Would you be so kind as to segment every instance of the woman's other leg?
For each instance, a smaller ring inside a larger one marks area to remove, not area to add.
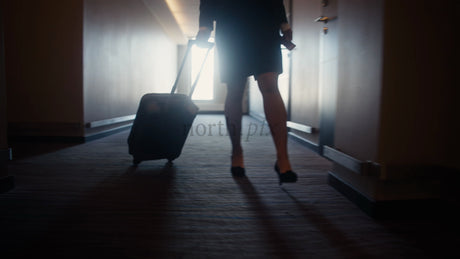
[[[232,148],[232,167],[240,167],[244,168],[243,150],[241,144],[242,105],[242,101],[246,83],[247,78],[243,77],[241,78],[233,79],[232,81],[227,83],[227,93],[224,110],[226,119],[227,129],[230,137]]]
[[[287,145],[287,128],[286,124],[287,120],[287,114],[286,109],[278,88],[278,74],[274,72],[269,72],[257,76],[259,88],[262,94],[266,119],[269,125],[270,129],[277,153],[277,164],[281,173],[283,173],[292,170],[288,156]]]

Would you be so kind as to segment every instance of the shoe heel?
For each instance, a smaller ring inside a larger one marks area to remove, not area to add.
[[[297,182],[297,174],[294,172],[290,170],[285,173],[281,173],[277,164],[276,162],[274,168],[279,178],[279,184],[281,187],[282,183],[292,183]]]
[[[245,174],[245,168],[237,166],[238,167],[231,167],[231,172],[234,177],[243,177],[247,176]]]

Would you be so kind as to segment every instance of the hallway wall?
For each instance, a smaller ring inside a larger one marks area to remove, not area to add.
[[[454,96],[458,96],[458,87],[454,87],[454,57],[452,53],[454,46],[450,25],[441,26],[431,18],[444,11],[448,5],[451,13],[446,17],[454,17],[454,1],[448,1],[444,4],[436,4],[430,1],[358,1],[342,1],[339,5],[340,33],[339,96],[337,114],[335,148],[362,161],[375,161],[383,166],[381,179],[397,179],[410,177],[414,179],[427,172],[414,172],[415,168],[431,166],[450,167],[460,167],[455,161],[455,143],[459,143],[458,130],[451,118],[458,117]],[[436,171],[428,174],[437,175]]]
[[[80,139],[86,135],[97,133],[98,127],[90,133],[85,129],[86,123],[135,114],[141,95],[150,92],[167,92],[172,85],[177,68],[177,45],[165,32],[143,0],[70,0],[66,1],[50,0],[29,1],[25,0],[9,0],[4,2],[6,7],[5,31],[8,128],[11,136],[73,137]]]
[[[292,52],[292,77],[291,110],[291,121],[302,124],[314,127],[319,128],[319,112],[318,108],[319,96],[319,51],[320,45],[319,38],[322,26],[314,21],[321,13],[320,8],[321,6],[319,1],[313,1],[293,0],[292,20],[293,30],[293,41],[297,46]]]
[[[362,203],[367,200],[367,206],[372,210],[377,207],[379,202],[439,198],[447,193],[444,184],[445,175],[459,169],[457,147],[460,142],[456,120],[459,116],[456,100],[459,95],[456,74],[456,63],[454,35],[454,17],[458,17],[459,3],[453,0],[440,3],[428,0],[395,1],[373,0],[338,1],[337,21],[339,38],[337,109],[334,122],[334,142],[327,157],[335,162],[330,174],[331,183],[346,195]],[[318,62],[315,52],[319,51],[316,33],[321,33],[313,21],[320,14],[321,1],[294,1],[293,17],[294,41],[298,47],[293,53],[291,119],[296,122],[317,127],[321,118],[317,102],[321,93],[317,67]],[[441,21],[432,18],[442,13],[447,20]]]
[[[7,165],[8,157],[7,152],[8,154],[7,128],[7,114],[6,95],[5,66],[4,62],[5,58],[4,47],[4,9],[3,2],[0,2],[0,187],[1,185],[2,179],[8,176],[8,169]]]
[[[384,56],[382,100],[386,100],[382,104],[381,132],[379,142],[379,160],[393,166],[398,166],[402,164],[440,166],[460,168],[458,162],[459,127],[456,120],[460,115],[458,106],[459,88],[455,83],[458,79],[458,53],[456,59],[455,54],[458,47],[454,42],[455,21],[459,16],[459,2],[454,0],[441,3],[427,0],[408,0],[400,2],[385,1],[385,23]],[[432,19],[442,13],[444,18],[442,22]],[[409,26],[410,30],[402,30],[400,25]]]
[[[337,104],[335,127],[335,148],[362,161],[376,161],[378,155],[377,148],[380,123],[379,118],[381,98],[383,54],[383,0],[356,0],[354,1],[340,1],[338,5],[339,43],[339,58]]]
[[[25,0],[6,1],[5,39],[7,92],[9,128],[10,134],[29,135],[44,135],[57,134],[71,136],[81,135],[83,131],[81,124],[83,116],[82,67],[82,17],[83,5],[82,0],[70,0],[66,1],[52,0],[29,1]]]
[[[175,73],[177,69],[177,46],[167,35],[141,0],[85,0],[84,11],[84,96],[84,123],[135,114],[140,99],[143,94],[151,92],[169,92],[174,81]]]

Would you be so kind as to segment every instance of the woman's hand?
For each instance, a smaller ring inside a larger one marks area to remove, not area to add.
[[[282,35],[283,40],[288,41],[288,42],[292,41],[292,30],[289,23],[282,23],[280,26],[280,28]]]
[[[283,23],[280,27],[282,35],[281,40],[281,42],[287,49],[291,50],[295,48],[296,46],[296,45],[292,43],[292,30],[289,24],[287,23]]]
[[[292,40],[292,29],[288,28],[290,29],[288,29],[284,31],[282,31],[282,37],[283,41],[287,42],[291,42]]]

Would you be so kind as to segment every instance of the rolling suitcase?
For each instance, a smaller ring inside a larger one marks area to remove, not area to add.
[[[137,165],[141,162],[147,160],[167,159],[169,165],[172,165],[172,161],[180,156],[184,144],[190,129],[198,111],[198,107],[192,102],[191,97],[198,82],[200,74],[210,50],[212,49],[213,44],[209,42],[207,53],[200,70],[191,88],[189,95],[179,94],[175,93],[179,79],[190,51],[195,42],[191,40],[188,44],[187,50],[170,94],[155,94],[157,93],[146,94],[142,97],[128,139],[129,152],[133,157],[133,164]]]

